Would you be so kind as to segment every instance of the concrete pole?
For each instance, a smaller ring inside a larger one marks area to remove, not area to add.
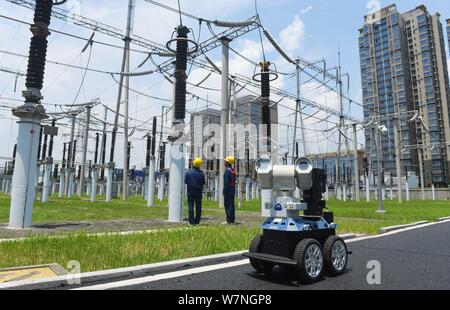
[[[355,179],[355,198],[356,202],[360,202],[360,184],[359,163],[358,144],[357,129],[357,125],[353,123],[353,135],[354,149],[354,153],[355,161],[354,159]]]
[[[52,159],[48,158],[45,163],[44,182],[43,187],[42,198],[42,202],[45,203],[49,201],[49,195],[51,188],[51,174],[53,162]]]
[[[147,206],[150,207],[154,207],[155,203],[154,199],[155,193],[155,157],[152,155],[150,159],[149,171],[148,178],[148,184],[147,197],[148,195]]]
[[[17,152],[12,183],[10,212],[9,225],[10,228],[21,229],[31,227],[32,223],[32,216],[33,202],[35,198],[35,190],[36,170],[38,151],[38,144],[41,121],[47,117],[44,108],[40,105],[35,105],[32,103],[25,103],[25,105],[12,111],[15,116],[19,118],[18,124],[19,126]]]
[[[171,158],[170,163],[169,188],[169,222],[181,222],[183,219],[184,193],[184,187],[185,163],[185,145],[181,142],[173,142],[171,146],[170,155]]]
[[[397,117],[394,121],[394,131],[395,143],[396,165],[397,179],[398,193],[398,197],[399,203],[403,203],[403,189],[402,178],[401,155],[402,143],[400,133],[401,133],[400,122],[400,121]]]
[[[407,182],[405,183],[406,189],[406,198],[409,203],[410,200],[410,194],[409,183]]]
[[[229,118],[229,44],[231,40],[225,37],[221,39],[222,41],[222,69],[221,104],[221,144],[220,157],[225,158],[227,155],[227,125]],[[225,175],[225,167],[221,160],[220,168],[219,189],[219,207],[224,208],[224,198],[223,194],[224,184],[223,176]]]
[[[215,202],[219,202],[220,200],[221,193],[220,192],[220,180],[219,182],[220,176],[215,176]]]
[[[432,200],[435,201],[436,201],[436,193],[435,186],[436,185],[432,184]]]
[[[301,89],[300,72],[301,70],[300,65],[300,61],[298,58],[296,61],[296,85],[297,89],[296,110],[294,128],[294,145],[292,153],[292,156],[293,164],[295,164],[296,157],[295,154],[296,150],[295,149],[295,145],[297,142],[297,132],[298,120],[300,120],[300,128],[302,137],[303,151],[306,156],[307,152],[307,146],[304,127],[301,98],[300,99],[301,93]]]
[[[74,191],[74,172],[75,174],[74,168],[70,168],[68,174],[69,174],[68,191],[67,196],[69,199],[72,198]]]
[[[92,172],[91,194],[91,202],[96,202],[97,192],[97,183],[99,176],[99,168],[98,166],[94,166]]]
[[[63,167],[60,171],[60,176],[59,193],[59,197],[60,199],[64,198],[65,184],[65,171]]]
[[[371,196],[370,181],[370,177],[368,176],[366,176],[366,200],[369,204],[371,200]]]
[[[242,194],[242,181],[239,177],[238,184],[238,208],[242,208],[243,195]]]
[[[265,217],[269,217],[270,215],[270,210],[266,209],[266,204],[270,204],[271,203],[271,199],[272,191],[270,190],[261,190],[261,202],[262,216]]]
[[[111,202],[112,198],[113,182],[114,164],[115,163],[110,163],[108,164],[107,173],[107,177],[106,196],[106,202]]]
[[[250,179],[248,178],[247,177],[245,181],[246,183],[245,190],[245,194],[246,202],[249,202],[251,200],[251,196]]]
[[[377,151],[377,156],[378,178],[378,192],[379,208],[376,213],[385,213],[384,207],[383,182],[383,178],[382,173],[383,175],[382,167],[381,148],[380,133],[378,128],[377,127],[374,131],[375,138]]]
[[[422,200],[425,200],[425,182],[424,178],[423,161],[423,151],[422,146],[419,146],[418,150],[419,154],[419,166],[420,174],[421,192],[421,196]]]
[[[92,195],[91,194],[92,181],[91,180],[87,180],[86,185],[86,195],[88,196]]]
[[[129,166],[128,168],[129,162],[128,144],[129,140],[128,138],[129,128],[129,77],[128,74],[125,78],[125,89],[124,116],[124,159],[123,168],[124,166],[123,173],[123,200],[127,200],[129,195],[129,180],[128,176]],[[129,72],[130,64],[130,46],[129,41],[126,45],[126,59],[125,72]]]
[[[148,190],[149,184],[148,186],[149,180],[149,168],[145,167],[147,168],[144,168],[144,177],[143,192],[143,196],[144,200],[148,200]]]
[[[253,180],[251,188],[252,190],[252,200],[255,200],[256,198],[256,182],[254,181]]]
[[[101,160],[100,161],[101,165],[100,170],[101,168],[102,174],[100,175],[104,176],[104,171],[105,167],[103,165],[105,164],[106,158],[106,142],[107,137],[106,133],[107,125],[108,111],[108,107],[106,106],[103,108],[105,109],[104,114],[104,119],[102,133],[101,149],[100,156]],[[104,193],[100,193],[101,195]]]
[[[108,174],[107,193],[106,202],[110,202],[112,197],[112,179],[113,171],[115,166],[114,161],[115,149],[117,134],[119,123],[120,108],[122,104],[122,97],[125,75],[121,73],[119,83],[119,87],[117,101],[111,142],[110,159],[108,166]],[[135,0],[128,0],[128,8],[127,23],[126,34],[124,40],[124,47],[121,70],[122,73],[126,72],[127,65],[129,66],[129,54],[132,28],[135,6]],[[124,157],[124,185],[127,181],[127,168],[128,163],[127,160],[128,154],[127,150],[128,144],[127,145],[128,134],[127,129],[129,128],[124,128],[124,153],[126,154]],[[128,125],[128,115],[125,115],[125,127]],[[128,100],[125,101],[126,105],[125,112],[128,113]]]
[[[91,112],[92,107],[87,105],[86,110],[86,121],[83,139],[83,150],[82,157],[81,170],[79,184],[78,191],[78,195],[80,198],[83,194],[83,192],[86,168],[87,153],[89,138],[89,128],[90,124]]]
[[[158,199],[160,202],[164,200],[164,189],[165,183],[164,172],[161,171],[160,174],[159,180],[158,195]]]
[[[72,161],[74,149],[74,139],[75,131],[76,115],[72,113],[71,118],[71,125],[70,140],[68,154],[67,162],[68,170],[66,176],[66,180],[65,184],[66,186],[64,191],[67,196],[69,191],[70,175],[70,171],[74,163]]]
[[[8,179],[6,185],[6,194],[8,194],[8,196],[11,192],[11,179]]]

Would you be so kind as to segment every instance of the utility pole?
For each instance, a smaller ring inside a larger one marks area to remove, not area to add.
[[[301,72],[300,63],[300,59],[296,59],[296,73],[297,89],[296,110],[295,114],[294,135],[294,145],[297,141],[297,133],[298,119],[300,119],[300,129],[302,133],[302,140],[305,156],[307,153],[307,145],[305,136],[305,132],[303,118],[301,102],[300,95],[301,97],[301,91],[300,70]],[[292,152],[293,164],[295,164],[295,148],[293,148]]]
[[[51,191],[51,172],[53,164],[53,149],[54,137],[53,133],[50,137],[50,141],[48,153],[47,157],[46,150],[46,141],[48,138],[48,132],[45,132],[46,136],[44,144],[44,148],[42,156],[44,161],[45,161],[44,168],[44,180],[42,196],[42,202],[48,202],[50,193]],[[52,120],[52,129],[55,129],[56,124],[56,120]],[[43,130],[45,131],[47,128]]]
[[[107,185],[106,202],[110,202],[112,198],[112,183],[113,173],[115,166],[114,159],[115,147],[119,122],[120,109],[122,102],[122,94],[125,75],[129,66],[130,44],[131,40],[132,26],[135,8],[135,0],[129,0],[128,5],[127,30],[126,31],[122,63],[121,72],[119,83],[119,88],[116,109],[111,143],[110,160],[108,167],[108,176]],[[128,145],[128,128],[126,128],[128,125],[128,108],[127,93],[126,96],[125,108],[124,149],[124,185],[127,180],[125,173],[127,169]],[[128,76],[125,81],[127,85],[126,93],[130,92],[129,91]],[[127,186],[124,186],[124,196],[126,198],[127,189],[126,191]]]
[[[105,110],[103,126],[102,134],[101,153],[101,175],[100,177],[103,182],[104,178],[104,175],[106,159],[106,155],[107,137],[107,132],[106,134],[107,124],[108,108],[109,107],[105,106]],[[104,184],[101,185],[104,186]]]
[[[166,168],[161,165],[164,161],[163,155],[164,157],[165,155],[162,149],[166,147],[163,144],[163,134],[164,126],[163,128],[164,118],[164,112],[166,107],[162,105],[161,117],[160,128],[159,143],[158,158],[157,162],[159,163],[159,177],[158,196],[158,200],[163,202],[164,198],[164,191],[165,181],[164,168]]]
[[[183,219],[184,195],[185,156],[185,145],[182,138],[185,125],[186,111],[186,102],[187,58],[189,53],[188,40],[189,29],[181,25],[176,29],[177,35],[175,40],[177,45],[176,50],[176,63],[174,75],[174,108],[173,112],[171,137],[168,138],[171,142],[171,148],[170,153],[171,157],[170,164],[169,187],[169,215],[168,220],[171,222],[181,222]]]
[[[402,184],[403,177],[401,163],[401,152],[402,148],[401,129],[400,120],[397,116],[394,120],[394,134],[396,163],[396,167],[398,192],[398,197],[399,203],[403,203],[403,182]]]
[[[342,153],[341,154],[342,148],[342,135],[343,137],[342,131],[344,126],[345,116],[344,118],[343,96],[343,92],[342,88],[343,86],[342,81],[341,54],[339,49],[338,54],[338,64],[337,75],[338,79],[337,79],[339,91],[340,120],[339,121],[339,140],[338,145],[337,160],[336,175],[337,185],[335,186],[335,190],[339,191],[340,183],[341,179],[340,178],[340,161]]]
[[[376,213],[387,213],[384,209],[383,192],[383,174],[382,161],[381,148],[380,133],[380,129],[378,125],[378,123],[374,132],[376,144],[377,152],[377,156],[378,178],[378,190],[379,208]]]
[[[90,124],[91,112],[92,107],[87,105],[86,110],[86,120],[84,133],[83,140],[83,149],[81,166],[80,181],[79,179],[78,196],[80,197],[83,195],[84,183],[86,167],[87,153],[89,138],[89,128]]]
[[[65,189],[65,179],[67,168],[68,168],[66,158],[66,143],[63,143],[63,150],[62,163],[60,173],[59,193],[59,197],[60,199],[64,197]]]
[[[130,79],[129,75],[125,75],[125,92],[124,127],[124,158],[123,181],[123,199],[126,200],[128,199],[129,185],[128,173],[129,169],[129,155],[128,148],[129,140],[128,142],[129,124],[129,79]],[[129,0],[129,9],[127,25],[127,33],[126,37],[130,38],[133,31],[134,16],[135,6],[135,0]],[[125,44],[126,59],[125,66],[125,72],[130,72],[130,41],[132,40],[127,40]]]
[[[147,193],[148,197],[147,205],[148,207],[152,207],[154,206],[155,184],[155,168],[156,164],[155,163],[156,141],[157,120],[156,116],[153,120],[152,134],[151,141],[151,150],[149,160],[149,166],[148,185],[148,189]]]
[[[219,192],[219,207],[224,209],[224,197],[222,194],[224,187],[224,183],[223,176],[225,173],[225,167],[222,161],[227,155],[227,130],[226,130],[229,117],[229,51],[229,45],[231,40],[225,37],[221,38],[222,44],[222,69],[221,104],[221,150],[219,151],[221,159],[220,163]]]
[[[74,164],[72,160],[74,151],[74,140],[75,132],[76,114],[71,114],[71,126],[70,139],[68,151],[68,156],[67,160],[68,164],[68,168],[66,174],[66,179],[65,186],[66,184],[65,193],[67,195],[69,195],[70,188],[69,187],[73,184],[73,180],[70,179],[72,179],[74,175],[73,166]]]
[[[423,155],[424,151],[423,142],[425,140],[422,140],[422,145],[418,145],[418,150],[419,164],[419,168],[421,188],[421,199],[424,200],[425,200],[425,186],[423,164]]]
[[[26,89],[23,93],[25,100],[25,104],[12,110],[13,115],[19,118],[17,153],[13,175],[9,223],[9,228],[20,229],[29,228],[32,224],[32,216],[33,202],[35,198],[35,187],[37,159],[38,155],[37,149],[39,128],[42,120],[48,118],[44,108],[41,104],[42,97],[41,90],[43,85],[47,48],[47,38],[49,34],[48,27],[50,25],[51,13],[53,4],[52,0],[36,0],[34,19],[34,23],[30,29],[33,35],[30,44],[30,51],[27,74]]]
[[[355,198],[356,202],[360,202],[360,185],[359,162],[358,145],[357,128],[357,124],[353,124],[353,130],[354,150],[354,159],[355,179]]]

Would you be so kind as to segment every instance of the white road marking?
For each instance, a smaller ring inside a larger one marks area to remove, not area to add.
[[[143,284],[157,281],[164,280],[197,274],[218,270],[240,266],[248,264],[248,259],[238,261],[219,264],[215,265],[207,266],[185,270],[161,274],[140,278],[109,283],[91,286],[83,287],[75,290],[104,290],[121,288]]]
[[[346,241],[346,243],[350,243],[367,240],[381,238],[393,235],[402,233],[404,232],[427,227],[433,226],[450,222],[450,220],[445,220],[445,221],[429,223],[411,227],[401,229],[382,234],[370,236],[368,236],[352,239]]]

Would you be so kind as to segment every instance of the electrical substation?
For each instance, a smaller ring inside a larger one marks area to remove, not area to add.
[[[397,273],[405,286],[414,285],[405,263],[417,243],[437,239],[433,226],[450,222],[446,201],[450,200],[450,125],[450,87],[440,14],[431,15],[424,5],[400,14],[395,4],[366,15],[355,44],[359,48],[361,84],[356,83],[351,48],[339,38],[331,51],[328,33],[305,39],[304,23],[312,6],[300,11],[289,26],[283,25],[262,1],[253,0],[229,13],[223,4],[194,7],[192,0],[126,0],[107,8],[104,3],[85,0],[4,0],[5,12],[0,12],[0,20],[10,29],[17,29],[8,45],[0,47],[0,106],[3,129],[0,158],[0,247],[6,259],[0,258],[0,288],[13,277],[18,281],[69,273],[53,260],[76,256],[67,265],[75,274],[94,273],[79,288],[109,289],[127,287],[153,289],[153,282],[190,288],[254,288],[256,281],[269,290],[293,284],[329,289],[338,286],[365,288],[372,286],[366,269],[374,262],[374,282],[378,256],[391,277]],[[14,251],[11,241],[21,242],[29,238],[35,241]],[[415,268],[410,273],[420,278],[435,267],[425,265],[427,272]],[[328,46],[324,56],[309,42],[317,42]],[[34,252],[39,247],[39,253],[32,258],[21,255]],[[430,241],[420,255],[436,245]],[[153,271],[163,266],[165,277]],[[125,268],[115,277],[114,268]],[[27,267],[9,267],[24,262]]]

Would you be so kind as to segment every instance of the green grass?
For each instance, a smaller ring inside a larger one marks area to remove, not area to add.
[[[339,232],[376,234],[381,227],[405,224],[424,220],[433,221],[441,217],[450,216],[450,202],[444,201],[411,201],[400,205],[395,201],[385,200],[385,208],[388,214],[377,214],[378,203],[374,201],[367,203],[363,201],[359,203],[352,201],[344,202],[335,200],[331,200],[328,204],[329,209],[335,213],[336,221],[339,225]],[[167,201],[160,202],[156,200],[156,206],[152,208],[147,208],[146,203],[141,197],[133,196],[127,201],[117,200],[107,203],[100,201],[96,203],[89,202],[87,198],[81,199],[77,198],[61,200],[53,197],[50,202],[45,204],[35,202],[33,216],[34,223],[70,222],[85,221],[122,220],[167,219],[168,214]],[[243,208],[237,210],[239,219],[239,212],[254,213],[254,223],[261,221],[260,215],[260,201],[243,202]],[[217,203],[209,201],[204,201],[204,207],[203,216],[224,217],[224,211],[218,207]],[[0,222],[8,222],[10,198],[5,195],[0,195]],[[185,215],[187,215],[187,208],[185,207]]]
[[[155,199],[155,207],[151,208],[146,207],[146,202],[141,197],[133,196],[128,201],[124,201],[117,199],[109,203],[100,200],[96,203],[92,203],[86,198],[59,199],[52,197],[49,203],[34,202],[33,211],[33,223],[48,223],[70,221],[91,221],[114,220],[139,220],[155,218],[160,219],[167,219],[168,213],[167,200],[160,202]],[[2,194],[0,196],[0,223],[8,222],[9,217],[10,197]],[[223,215],[223,210],[218,208],[218,204],[210,201],[204,201],[204,216],[217,215],[219,211]],[[237,212],[257,210],[256,206],[258,202],[244,203],[244,207]],[[187,216],[187,207],[185,207],[185,213]]]
[[[98,236],[72,235],[61,238],[49,238],[35,237],[24,241],[0,243],[0,268],[53,263],[59,263],[64,268],[70,260],[80,261],[82,272],[95,271],[139,265],[165,261],[223,253],[245,249],[258,232],[257,228],[221,226],[199,226],[201,227],[173,230],[169,231],[163,230],[153,233],[135,234],[124,236]]]
[[[59,238],[33,237],[24,241],[0,243],[0,267],[7,267],[54,263],[58,263],[64,266],[71,260],[80,261],[83,272],[123,267],[213,254],[246,249],[250,241],[260,230],[259,226],[261,222],[259,201],[252,201],[244,204],[242,209],[238,210],[237,219],[242,218],[244,211],[251,225],[226,226],[216,225],[209,225],[192,228],[170,230],[162,230],[151,233],[122,236],[117,235],[89,236],[85,234],[72,234]],[[378,202],[344,202],[333,200],[328,203],[329,208],[334,212],[338,226],[338,233],[354,233],[377,234],[382,227],[404,224],[425,220],[434,221],[440,217],[450,216],[450,203],[442,201],[419,201],[405,202],[402,206],[392,201],[385,201],[386,214],[377,214]],[[110,203],[98,202],[94,204],[82,199],[61,200],[53,198],[48,204],[36,203],[33,214],[34,222],[86,221],[113,220],[166,219],[168,211],[166,201],[153,208],[148,208],[141,197],[132,197],[127,202],[116,200]],[[224,211],[218,207],[217,203],[204,201],[204,216],[224,217]],[[10,197],[0,194],[0,222],[8,222]]]

